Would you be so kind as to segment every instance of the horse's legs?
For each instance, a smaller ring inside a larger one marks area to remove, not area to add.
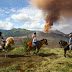
[[[71,53],[71,50],[72,46],[70,44],[69,49],[69,53]]]
[[[37,50],[37,56],[39,52],[39,47]]]
[[[38,49],[37,54],[38,56],[39,51]]]
[[[64,57],[66,57],[66,48],[64,48]]]
[[[6,59],[7,55],[8,48],[5,52],[5,57]]]
[[[30,56],[30,47],[28,47],[27,50],[27,56],[29,54]]]

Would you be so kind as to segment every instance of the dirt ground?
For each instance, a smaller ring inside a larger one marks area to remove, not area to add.
[[[35,68],[34,64],[39,64],[43,61],[47,60],[45,58],[45,57],[49,57],[51,59],[56,59],[58,57],[56,55],[52,53],[53,54],[45,54],[41,53],[37,56],[36,54],[33,54],[29,56],[23,55],[14,54],[10,52],[8,52],[7,57],[6,59],[4,54],[6,53],[3,52],[1,53],[0,54],[0,68],[6,68],[14,64],[17,64],[18,66],[18,68],[17,69],[21,72],[25,72],[25,70],[29,68],[33,68],[34,67]],[[20,65],[21,67],[23,63],[26,63],[25,67],[26,66],[28,66],[24,69],[21,69]],[[38,65],[38,66],[39,66],[40,65]]]
[[[72,56],[68,54],[68,53],[67,51],[67,56],[65,59],[64,55],[64,52],[62,48],[54,48],[56,49],[52,48],[54,49],[50,48],[46,48],[44,47],[40,49],[39,55],[37,55],[32,51],[30,56],[27,55],[22,53],[23,54],[19,54],[19,53],[15,51],[16,49],[13,50],[17,53],[13,53],[13,51],[9,51],[7,55],[7,57],[6,59],[4,55],[5,53],[4,52],[0,53],[0,72],[72,72]]]

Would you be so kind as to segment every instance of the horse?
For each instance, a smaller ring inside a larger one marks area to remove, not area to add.
[[[6,57],[6,56],[8,49],[12,43],[13,44],[14,44],[14,40],[13,37],[8,37],[5,42],[5,59]]]
[[[59,44],[61,48],[65,47],[68,43],[65,41],[61,40],[60,39]]]
[[[37,41],[38,44],[37,49],[38,47],[37,53],[37,55],[39,51],[43,44],[49,45],[48,44],[47,39],[43,39],[39,41]],[[33,46],[32,41],[30,41],[26,43],[27,47],[26,53],[28,56],[28,51],[29,53],[30,55],[30,49],[32,48],[36,48],[36,46]]]
[[[69,46],[67,42],[62,40],[60,40],[59,45],[64,48],[64,57],[66,57],[66,51],[69,50]]]

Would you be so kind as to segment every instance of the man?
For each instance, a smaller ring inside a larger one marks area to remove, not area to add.
[[[36,34],[36,32],[34,32],[32,36],[33,47],[34,46],[36,46],[36,51],[38,51],[37,45],[38,46]]]
[[[2,35],[2,32],[0,32],[0,37],[3,44],[2,43],[3,52],[5,49],[5,43],[4,39]]]
[[[71,53],[72,43],[72,34],[70,34],[69,37],[70,37],[69,42],[69,48],[70,48],[69,52]]]

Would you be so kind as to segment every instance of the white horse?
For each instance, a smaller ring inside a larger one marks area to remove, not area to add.
[[[14,40],[13,37],[9,37],[6,39],[5,46],[5,59],[7,54],[8,49],[12,43],[13,44],[14,44]]]

